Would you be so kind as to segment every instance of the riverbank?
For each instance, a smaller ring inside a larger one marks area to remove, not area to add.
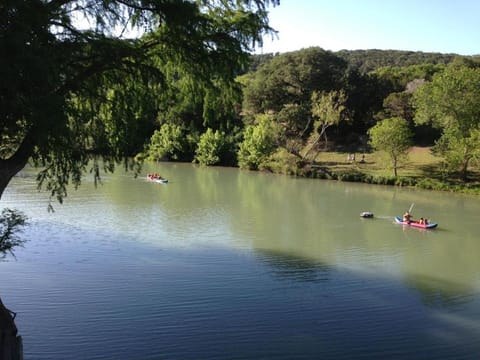
[[[480,173],[477,168],[470,171],[468,182],[463,181],[459,178],[447,174],[442,165],[443,159],[432,154],[429,147],[413,147],[406,158],[402,160],[398,170],[398,177],[394,176],[391,168],[390,161],[385,155],[379,152],[368,153],[320,152],[314,163],[298,166],[293,159],[287,160],[283,157],[283,162],[280,166],[274,162],[270,163],[267,169],[274,172],[285,173],[303,177],[386,185],[403,186],[432,190],[456,192],[480,195]]]

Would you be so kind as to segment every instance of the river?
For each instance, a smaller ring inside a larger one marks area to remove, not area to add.
[[[27,169],[14,178],[2,198],[1,205],[21,210],[29,216],[30,224],[21,235],[28,243],[0,262],[0,295],[5,305],[17,313],[16,324],[23,338],[25,360],[142,359],[474,359],[480,358],[480,199],[464,195],[282,176],[227,168],[201,168],[191,164],[162,163],[146,165],[139,179],[120,170],[103,178],[103,184],[96,188],[88,175],[78,190],[71,189],[63,205],[54,204],[55,213],[47,212],[48,196],[36,188],[34,171]],[[426,217],[439,224],[438,229],[425,231],[394,224],[393,217],[401,214],[412,205],[414,217]],[[169,179],[169,184],[150,183],[145,178],[146,172],[158,172]],[[360,218],[362,210],[375,213],[374,219]]]

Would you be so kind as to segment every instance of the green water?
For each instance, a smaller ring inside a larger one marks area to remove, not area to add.
[[[28,243],[0,265],[0,295],[7,306],[18,313],[17,324],[24,338],[26,359],[154,359],[351,358],[468,359],[480,356],[480,239],[478,235],[480,199],[468,196],[369,185],[294,178],[225,168],[202,168],[187,164],[147,164],[140,179],[121,172],[104,177],[102,186],[96,189],[88,176],[78,191],[71,190],[64,205],[56,205],[54,214],[46,212],[48,196],[36,190],[32,171],[26,171],[16,177],[2,199],[2,205],[22,209],[32,220],[24,235]],[[401,214],[412,205],[414,216],[423,216],[439,224],[438,229],[426,231],[393,224],[393,217]],[[170,180],[168,184],[150,183],[144,177],[147,172],[158,172]],[[373,220],[360,218],[362,210],[375,213]]]

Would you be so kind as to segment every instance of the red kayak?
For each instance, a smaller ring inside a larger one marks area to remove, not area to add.
[[[431,229],[437,227],[438,224],[436,223],[432,223],[424,224],[417,221],[414,221],[406,222],[400,217],[396,216],[395,219],[395,223],[399,224],[406,225],[419,228],[427,229]]]

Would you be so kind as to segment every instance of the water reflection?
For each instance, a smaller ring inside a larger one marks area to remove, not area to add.
[[[272,276],[281,280],[304,282],[310,282],[315,283],[328,281],[330,278],[329,274],[332,269],[330,266],[316,262],[303,258],[299,258],[292,255],[284,254],[276,252],[258,251],[255,256],[262,262],[268,265],[271,269]]]
[[[406,284],[419,292],[421,296],[421,300],[426,306],[434,308],[447,308],[455,309],[456,307],[464,305],[473,300],[476,294],[474,289],[465,286],[456,282],[451,282],[447,280],[428,276],[416,275],[406,279]]]

